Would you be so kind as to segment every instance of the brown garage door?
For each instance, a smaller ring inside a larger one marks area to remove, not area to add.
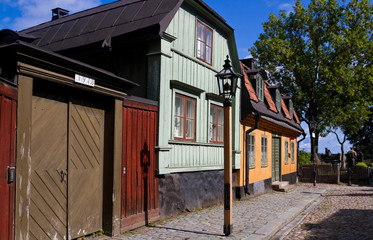
[[[92,104],[60,94],[50,94],[37,93],[33,98],[32,103],[31,166],[31,192],[30,215],[30,239],[65,239],[74,238],[97,231],[102,227],[102,204],[103,160],[104,110],[97,108]]]

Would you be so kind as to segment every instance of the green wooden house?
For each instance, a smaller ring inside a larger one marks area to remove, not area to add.
[[[217,82],[215,76],[221,69],[227,54],[231,58],[233,69],[240,73],[240,69],[233,30],[222,17],[201,0],[122,0],[69,15],[62,9],[54,9],[53,20],[21,31],[34,38],[31,44],[106,70],[140,85],[127,92],[128,96],[124,101],[123,130],[123,146],[121,175],[122,209],[121,230],[143,224],[159,216],[169,216],[181,211],[196,209],[223,201],[223,100],[218,94]],[[239,114],[240,90],[239,86],[233,104],[233,150],[233,169],[240,169],[240,118]]]

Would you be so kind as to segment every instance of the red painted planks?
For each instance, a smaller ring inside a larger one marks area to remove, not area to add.
[[[8,184],[8,167],[10,166],[15,167],[15,150],[16,118],[16,101],[0,94],[0,190],[1,194],[0,203],[0,239],[14,239],[14,217],[13,213],[14,207],[14,198],[15,182]],[[5,92],[3,85],[0,85],[1,91]]]
[[[141,222],[144,222],[144,211],[158,210],[158,182],[155,174],[156,164],[155,151],[157,135],[157,106],[149,105],[126,100],[123,109],[123,158],[122,160],[123,168],[126,168],[126,173],[122,175],[122,224],[128,224],[128,219],[137,219]],[[126,227],[122,225],[122,229]],[[137,224],[132,222],[130,224]],[[135,217],[137,215],[140,217]]]

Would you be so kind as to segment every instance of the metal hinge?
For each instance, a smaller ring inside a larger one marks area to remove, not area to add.
[[[123,173],[125,176],[126,172],[126,168],[123,168]]]
[[[8,167],[8,184],[10,184],[14,182],[16,177],[16,168],[14,167]]]

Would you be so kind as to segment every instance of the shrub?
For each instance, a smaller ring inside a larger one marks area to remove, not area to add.
[[[311,159],[310,161],[311,155],[311,154],[303,150],[300,150],[299,153],[299,165],[301,166],[305,165],[309,165],[312,164]]]
[[[364,162],[359,162],[355,165],[358,167],[361,167],[368,168],[368,165]]]

